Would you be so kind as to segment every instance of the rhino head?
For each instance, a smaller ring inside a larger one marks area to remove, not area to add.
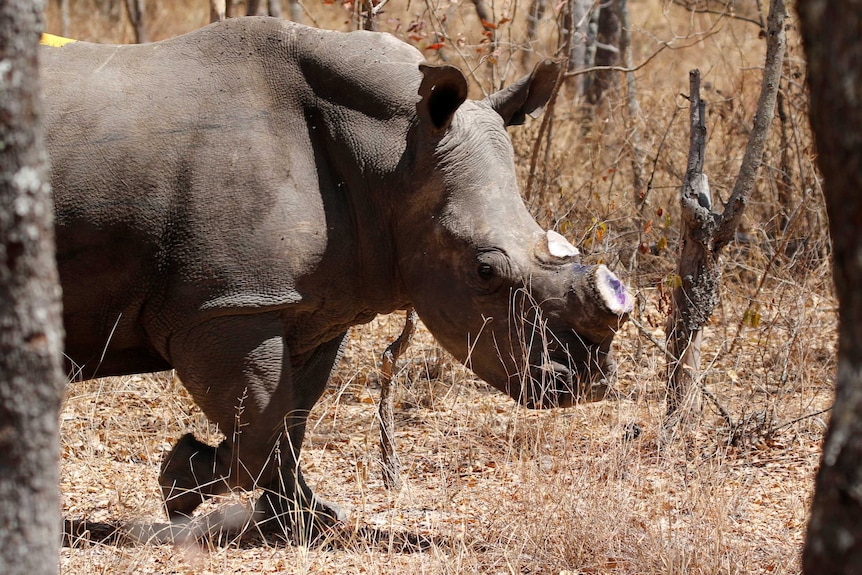
[[[408,217],[399,217],[399,244],[408,246],[399,255],[399,269],[408,294],[420,317],[441,345],[490,384],[530,408],[556,407],[604,397],[605,379],[614,368],[611,350],[612,339],[632,308],[632,299],[621,282],[607,267],[581,265],[578,250],[557,232],[542,230],[529,213],[520,197],[514,165],[514,152],[505,126],[522,124],[526,115],[538,115],[550,96],[558,71],[558,64],[545,61],[532,74],[481,101],[467,100],[467,81],[457,68],[423,66],[417,109],[419,121],[411,131],[413,181],[418,183],[404,206]]]

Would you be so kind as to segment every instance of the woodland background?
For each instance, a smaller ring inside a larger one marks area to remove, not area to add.
[[[382,317],[353,331],[350,347],[327,393],[313,412],[302,460],[307,479],[319,494],[351,509],[351,528],[324,546],[309,549],[264,542],[210,541],[186,547],[83,542],[60,553],[66,573],[704,573],[796,573],[834,380],[836,306],[831,277],[828,229],[807,119],[804,64],[793,12],[787,20],[788,44],[776,115],[754,193],[736,240],[724,254],[720,303],[704,333],[701,385],[705,409],[693,433],[668,438],[664,430],[665,358],[661,348],[674,278],[679,232],[679,192],[688,153],[688,71],[700,68],[707,111],[706,171],[716,206],[728,198],[751,130],[763,66],[765,6],[757,1],[634,0],[627,2],[632,50],[631,75],[615,69],[574,76],[562,87],[537,146],[542,120],[511,130],[526,202],[539,223],[567,235],[590,261],[607,263],[639,298],[636,313],[617,338],[618,377],[610,399],[563,410],[525,411],[459,366],[421,329],[400,361],[396,382],[396,433],[405,487],[395,494],[384,487],[380,471],[377,419],[380,354],[401,330],[403,315]],[[62,493],[64,517],[119,524],[165,522],[156,478],[162,455],[187,430],[212,443],[220,437],[193,405],[172,372],[70,384],[62,415]],[[597,9],[599,2],[547,2],[540,16],[528,0],[486,1],[483,20],[472,1],[389,0],[376,16],[376,27],[418,47],[430,61],[447,61],[467,72],[475,98],[519,78],[541,57],[561,57],[570,51],[564,15],[571,4]],[[119,0],[64,0],[47,6],[47,32],[98,42],[135,42],[128,4]],[[207,25],[211,15],[205,1],[129,0],[141,10],[148,40],[160,40]],[[304,0],[281,8],[309,25],[342,30],[358,28],[362,6],[351,3]]]

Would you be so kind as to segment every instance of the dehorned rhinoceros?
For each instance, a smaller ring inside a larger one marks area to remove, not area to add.
[[[304,525],[332,522],[338,514],[308,489],[296,464],[309,412],[323,391],[350,327],[412,305],[440,343],[484,380],[531,408],[567,405],[591,395],[611,366],[611,339],[631,308],[631,296],[606,266],[581,266],[576,248],[557,233],[540,229],[520,199],[511,144],[504,128],[542,110],[555,81],[557,65],[548,61],[509,87],[480,101],[467,100],[467,81],[455,67],[426,65],[419,51],[385,33],[323,31],[269,18],[242,18],[221,23],[166,41],[130,47],[79,42],[41,52],[47,146],[52,160],[58,253],[69,366],[84,378],[174,369],[201,409],[228,437],[216,448],[184,435],[165,459],[160,478],[168,514],[175,520],[191,513],[206,497],[236,488],[265,488],[256,506],[263,519],[286,513]]]

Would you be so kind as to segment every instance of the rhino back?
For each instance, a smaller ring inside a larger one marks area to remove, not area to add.
[[[374,178],[385,179],[403,155],[402,141],[415,106],[418,52],[384,35],[323,32],[275,20],[240,19],[163,42],[137,46],[108,46],[80,43],[42,50],[48,149],[52,157],[57,216],[58,259],[64,291],[67,354],[81,363],[107,347],[100,373],[158,370],[169,366],[168,340],[178,328],[203,316],[273,310],[305,318],[293,332],[297,347],[311,348],[358,321],[402,302],[363,302],[358,285],[375,292],[362,275],[375,268],[363,259],[386,251],[358,233],[363,220],[374,216],[376,204],[355,194],[357,186],[374,187]]]

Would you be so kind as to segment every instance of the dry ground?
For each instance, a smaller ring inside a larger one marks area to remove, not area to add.
[[[266,541],[213,541],[184,545],[86,543],[60,553],[65,573],[538,573],[653,574],[796,573],[834,374],[835,310],[828,260],[826,225],[805,118],[804,67],[793,39],[785,77],[786,139],[780,139],[778,120],[740,242],[726,254],[722,302],[705,334],[703,384],[711,395],[696,433],[682,438],[662,433],[664,356],[645,333],[660,341],[667,308],[664,287],[671,272],[678,221],[675,196],[687,154],[687,69],[697,65],[703,70],[710,117],[707,170],[718,198],[727,198],[741,157],[757,95],[763,45],[755,25],[712,15],[691,16],[659,0],[632,1],[636,63],[649,59],[666,42],[673,42],[636,74],[641,111],[637,119],[651,182],[649,207],[642,215],[632,206],[629,125],[620,91],[613,91],[592,119],[566,92],[557,106],[550,150],[538,156],[538,191],[528,204],[542,224],[556,227],[583,247],[586,257],[612,265],[638,295],[640,329],[628,323],[618,337],[619,376],[613,395],[606,401],[546,412],[525,411],[451,361],[423,330],[402,360],[398,380],[396,426],[405,486],[398,494],[385,490],[380,475],[376,419],[379,355],[400,329],[401,316],[382,317],[354,331],[349,350],[324,398],[314,410],[302,460],[310,484],[322,495],[350,509],[350,524],[325,545],[309,549]],[[156,480],[161,457],[188,430],[210,443],[219,440],[171,373],[71,383],[62,415],[62,489],[65,518],[144,525],[165,521]],[[476,70],[475,80],[490,86],[489,55],[495,56],[497,81],[518,53],[504,45],[491,54],[468,2],[393,2],[382,27],[425,48],[444,20],[455,40],[437,56]],[[130,41],[131,35],[118,0],[83,0],[73,4],[70,35],[94,40]],[[206,3],[190,7],[168,0],[148,1],[152,38],[169,36],[206,24]],[[501,39],[522,38],[525,1],[496,4]],[[318,26],[348,29],[351,13],[338,5],[303,3]],[[538,121],[514,133],[520,171],[526,179]],[[773,233],[784,189],[793,224],[784,236]],[[552,54],[557,31],[552,19],[544,20],[540,53]],[[57,5],[49,5],[49,32],[60,32]],[[746,16],[757,17],[754,1],[735,3]],[[409,25],[424,21],[424,37],[410,39]]]
[[[796,573],[823,423],[822,415],[792,422],[829,404],[832,344],[816,335],[832,331],[829,301],[801,294],[788,313],[803,313],[790,321],[798,343],[762,332],[748,334],[739,352],[718,358],[707,379],[709,387],[735,418],[735,430],[708,408],[699,432],[685,440],[661,437],[663,358],[650,343],[635,357],[636,330],[628,326],[621,335],[621,371],[614,399],[564,410],[527,412],[440,356],[430,337],[424,331],[408,352],[398,391],[397,437],[406,485],[398,494],[384,489],[379,468],[376,417],[376,353],[397,333],[400,317],[389,316],[357,330],[337,378],[314,412],[302,458],[307,476],[320,494],[351,509],[351,524],[328,546],[313,549],[262,542],[174,546],[89,544],[61,552],[66,573],[564,573]],[[164,521],[156,478],[160,459],[173,440],[189,429],[212,442],[218,438],[170,374],[112,379],[71,385],[63,414],[63,503],[65,517],[99,521],[144,523]],[[788,318],[776,313],[773,331]],[[441,374],[432,380],[424,374],[430,369]],[[630,440],[635,423],[642,432]],[[379,541],[369,536],[376,527]]]

